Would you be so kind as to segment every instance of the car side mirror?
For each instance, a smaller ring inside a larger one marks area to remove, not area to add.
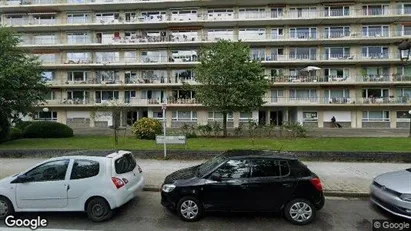
[[[32,180],[32,177],[27,177],[27,176],[23,174],[24,175],[19,175],[16,179],[11,182],[12,183],[24,183],[28,182]]]
[[[210,177],[212,180],[217,181],[221,181],[221,175],[218,173],[213,173]]]

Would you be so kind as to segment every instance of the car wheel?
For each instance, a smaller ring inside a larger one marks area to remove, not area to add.
[[[316,209],[310,201],[303,199],[295,199],[287,203],[284,209],[284,214],[287,220],[294,224],[299,225],[305,225],[310,223],[313,222],[316,216]]]
[[[87,205],[87,211],[86,211],[89,218],[91,220],[95,222],[99,222],[107,220],[111,218],[113,214],[113,212],[110,207],[106,200],[102,198],[93,198]]]
[[[14,212],[14,209],[12,204],[9,199],[3,196],[0,196],[0,219],[4,219],[5,218]]]
[[[183,197],[179,202],[177,208],[177,212],[182,220],[187,221],[198,221],[201,217],[203,213],[203,209],[202,205],[199,200],[194,197]]]

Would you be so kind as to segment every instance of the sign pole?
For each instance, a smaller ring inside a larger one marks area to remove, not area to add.
[[[162,104],[163,114],[163,126],[164,138],[166,138],[166,100],[165,98],[165,103]],[[164,142],[164,158],[168,157],[167,156],[167,153],[166,142]]]

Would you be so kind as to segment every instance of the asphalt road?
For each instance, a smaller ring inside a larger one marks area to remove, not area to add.
[[[101,223],[94,223],[88,220],[85,214],[81,213],[24,213],[16,214],[16,217],[23,218],[36,218],[37,216],[48,219],[48,225],[46,229],[106,230],[114,231],[115,230],[142,230],[146,231],[157,230],[269,230],[279,230],[283,231],[290,230],[296,231],[301,230],[308,230],[312,231],[317,230],[325,231],[336,230],[340,231],[361,230],[371,230],[372,219],[386,219],[392,217],[379,209],[371,205],[368,200],[337,198],[327,198],[325,207],[317,213],[317,220],[313,223],[307,226],[295,226],[290,224],[277,214],[266,213],[266,214],[249,213],[245,214],[217,213],[208,214],[204,219],[197,222],[191,223],[181,221],[177,216],[161,206],[159,193],[151,192],[143,192],[139,197],[131,201],[123,207],[118,210],[112,220]],[[0,221],[0,230],[14,230],[12,229],[5,229],[4,221]]]

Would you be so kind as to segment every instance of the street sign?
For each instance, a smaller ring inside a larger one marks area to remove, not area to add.
[[[166,104],[164,102],[162,105],[162,110],[166,110]]]
[[[156,136],[156,144],[186,144],[186,136]]]

